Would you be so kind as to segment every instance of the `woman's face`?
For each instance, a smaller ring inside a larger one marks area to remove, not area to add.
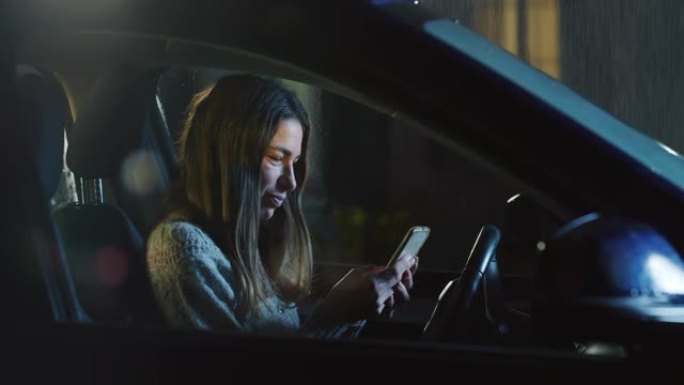
[[[303,129],[298,119],[285,119],[279,123],[275,134],[268,145],[261,163],[260,181],[261,193],[261,199],[260,218],[262,222],[270,220],[276,210],[284,203],[287,193],[295,189],[297,185],[294,172],[294,166],[300,157],[303,135]]]

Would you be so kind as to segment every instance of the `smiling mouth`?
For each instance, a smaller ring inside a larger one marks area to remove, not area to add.
[[[276,207],[276,208],[281,206],[285,198],[284,196],[280,196],[269,194],[267,197],[266,202],[267,202],[269,206]]]

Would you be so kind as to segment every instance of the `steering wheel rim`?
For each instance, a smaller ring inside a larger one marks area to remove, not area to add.
[[[438,341],[460,339],[468,334],[467,324],[474,298],[482,284],[484,275],[493,256],[500,239],[500,231],[496,226],[488,224],[482,227],[474,243],[460,279],[450,281],[442,292],[430,318],[425,327],[423,334],[426,339]]]

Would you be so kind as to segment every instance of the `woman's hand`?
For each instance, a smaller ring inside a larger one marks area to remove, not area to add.
[[[326,307],[342,322],[348,322],[367,318],[376,317],[391,310],[396,304],[408,302],[410,298],[409,291],[413,285],[413,275],[417,268],[417,257],[406,255],[401,257],[391,266],[387,268],[380,266],[366,266],[352,269],[339,281],[333,287],[326,298]]]
[[[401,279],[394,287],[394,292],[392,298],[392,307],[396,304],[402,304],[408,302],[410,299],[409,291],[413,286],[413,276],[417,270],[418,266],[418,257],[412,257],[415,259],[415,263],[413,263],[409,269],[404,272]]]

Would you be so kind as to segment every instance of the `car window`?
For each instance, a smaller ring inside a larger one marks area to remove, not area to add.
[[[503,272],[530,275],[534,268],[534,256],[537,246],[555,225],[552,215],[526,197],[520,198],[519,190],[510,183],[474,164],[449,148],[437,138],[427,136],[417,127],[347,98],[313,85],[285,79],[279,80],[298,95],[310,113],[314,128],[314,136],[311,143],[310,174],[303,202],[312,235],[315,259],[319,262],[349,264],[385,264],[408,229],[413,226],[429,226],[432,230],[430,238],[421,252],[421,268],[456,272],[462,269],[480,228],[488,223],[507,228],[504,237],[502,254],[511,254],[500,259]],[[231,71],[197,68],[170,68],[160,79],[158,87],[160,104],[165,114],[171,136],[177,139],[187,104],[193,94]]]
[[[637,1],[608,3],[602,2],[578,2],[555,0],[495,0],[483,1],[461,0],[450,1],[438,0],[421,0],[419,4],[447,20],[454,21],[466,27],[530,65],[561,82],[620,120],[662,143],[680,154],[684,149],[679,128],[682,119],[680,109],[671,103],[678,98],[682,88],[679,82],[682,57],[671,49],[681,34],[682,5],[676,2],[663,2],[656,4],[642,4]]]

